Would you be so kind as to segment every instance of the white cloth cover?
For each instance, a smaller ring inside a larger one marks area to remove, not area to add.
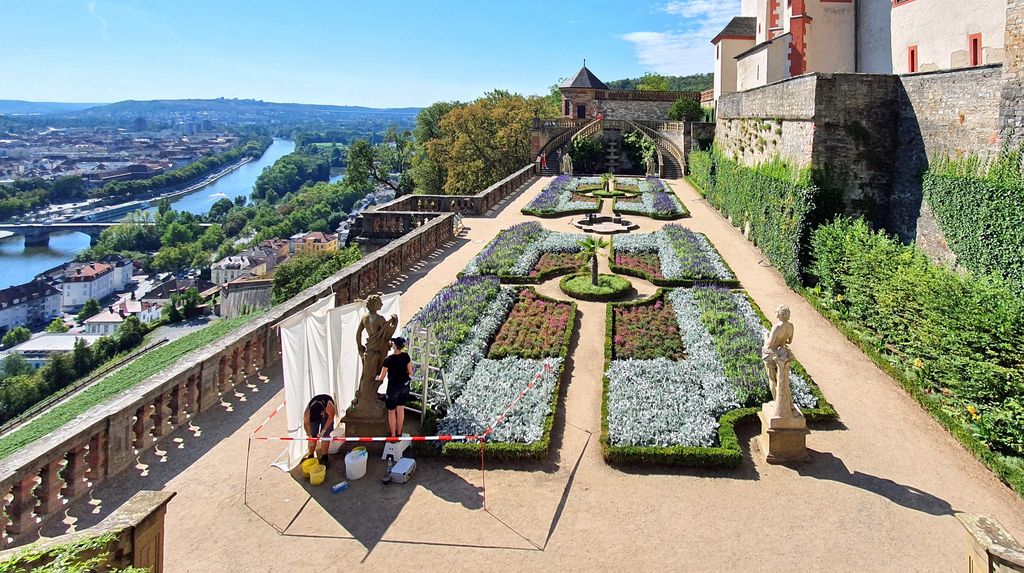
[[[334,296],[329,296],[281,322],[282,364],[286,405],[287,437],[304,438],[303,417],[305,408],[311,398],[318,394],[329,394],[334,398],[338,415],[335,421],[336,427],[355,397],[362,368],[354,337],[360,321],[367,312],[362,301],[333,308]],[[292,441],[272,465],[288,472],[299,464],[308,447],[308,443],[302,440]],[[383,307],[380,312],[384,318],[399,314],[399,293],[382,295]]]

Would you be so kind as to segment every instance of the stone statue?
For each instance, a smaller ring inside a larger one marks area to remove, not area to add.
[[[776,311],[777,322],[773,326],[766,336],[762,351],[762,358],[765,364],[769,380],[769,384],[773,400],[765,406],[765,413],[770,419],[791,420],[803,418],[802,414],[793,403],[792,394],[789,380],[790,368],[793,356],[788,346],[792,341],[795,327],[789,322],[790,311],[785,305],[780,305]]]
[[[573,175],[573,161],[571,155],[567,152],[562,155],[561,162],[561,173],[567,175]]]
[[[646,176],[657,176],[657,162],[653,154],[646,157]]]
[[[377,403],[376,390],[379,385],[375,379],[390,348],[390,340],[393,336],[398,324],[398,317],[393,315],[390,319],[386,319],[378,313],[383,306],[380,294],[375,294],[367,297],[365,304],[368,312],[360,321],[356,334],[356,342],[359,353],[362,359],[362,373],[359,385],[353,405],[360,403],[368,406]],[[367,340],[363,342],[364,332]]]

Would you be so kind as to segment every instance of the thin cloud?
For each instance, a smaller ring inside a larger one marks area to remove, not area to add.
[[[86,6],[88,11],[90,15],[96,19],[100,25],[100,32],[104,37],[108,37],[108,25],[106,20],[96,12],[96,1],[89,1]]]
[[[659,7],[660,11],[680,18],[672,32],[637,31],[625,34],[619,38],[633,44],[638,61],[648,69],[662,74],[679,75],[710,72],[713,64],[713,52],[709,42],[732,18],[740,13],[740,0],[675,0]]]

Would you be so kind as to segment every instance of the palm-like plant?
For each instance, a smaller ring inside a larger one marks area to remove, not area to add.
[[[591,267],[591,277],[593,286],[598,286],[598,266],[597,251],[608,246],[608,241],[602,238],[594,237],[588,237],[584,240],[579,242],[582,251],[589,259]]]

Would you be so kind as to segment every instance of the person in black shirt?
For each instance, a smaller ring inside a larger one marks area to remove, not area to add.
[[[404,423],[404,405],[409,400],[410,390],[409,384],[413,371],[411,359],[404,349],[406,342],[402,337],[391,338],[392,354],[384,359],[380,374],[375,378],[378,382],[383,381],[386,376],[388,380],[385,401],[388,412],[389,436],[400,436]]]
[[[330,395],[323,394],[312,397],[304,413],[304,428],[308,438],[320,438],[329,437],[334,429],[334,422],[337,411],[333,400]],[[316,455],[325,461],[329,447],[329,442],[310,440],[307,453],[303,459],[307,459]]]

